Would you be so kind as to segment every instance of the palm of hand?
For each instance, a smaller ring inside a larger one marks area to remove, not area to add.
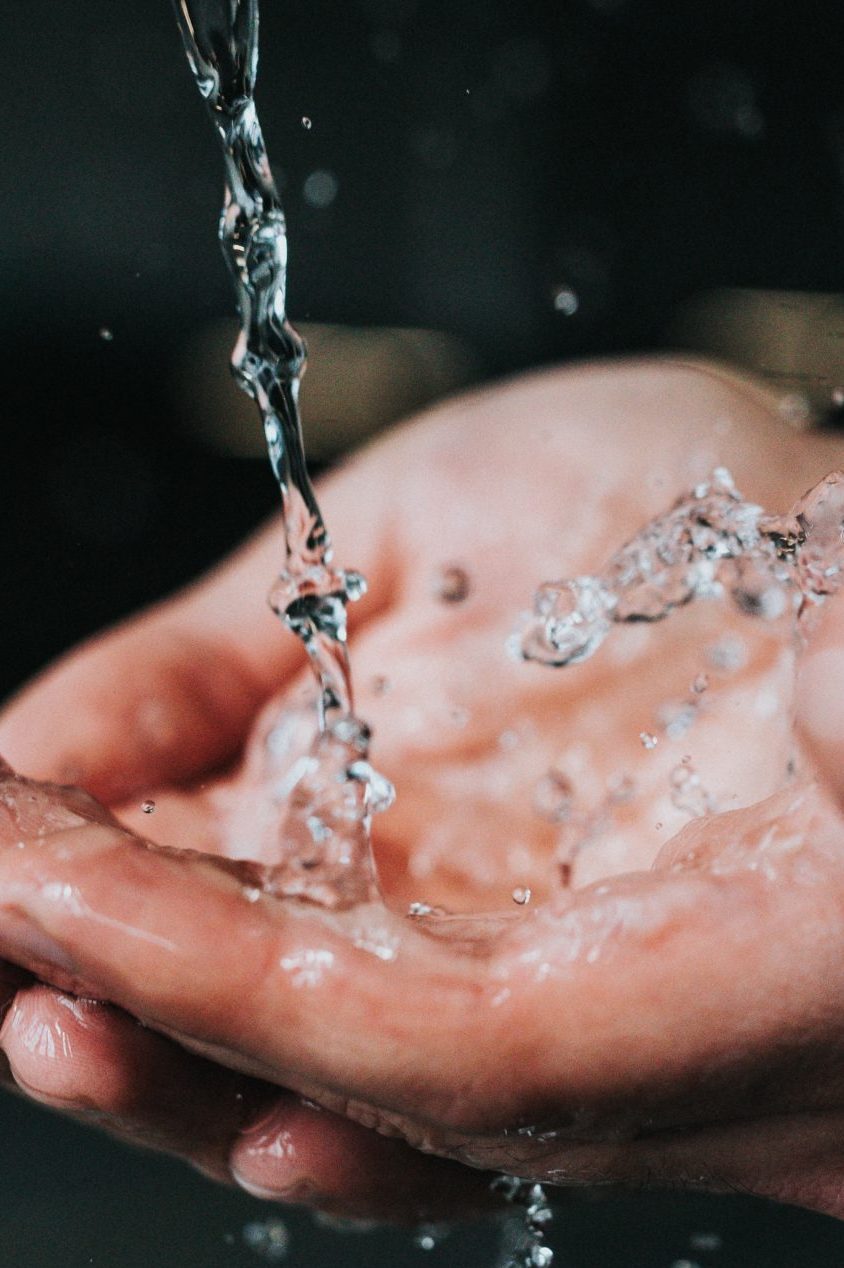
[[[823,445],[782,438],[762,405],[696,371],[661,368],[572,374],[559,407],[547,379],[465,407],[393,440],[334,481],[327,495],[327,522],[351,524],[368,511],[363,541],[374,585],[353,645],[360,711],[376,728],[375,762],[399,785],[398,805],[376,828],[378,867],[392,908],[417,899],[465,911],[510,907],[514,885],[549,890],[560,829],[531,810],[537,782],[549,768],[571,776],[581,815],[594,817],[615,780],[631,775],[639,787],[635,802],[615,808],[574,863],[577,883],[648,867],[684,816],[671,805],[669,773],[689,751],[723,808],[751,807],[689,831],[664,852],[659,870],[554,899],[554,908],[503,925],[447,923],[446,938],[383,911],[334,916],[244,908],[237,881],[198,862],[190,896],[174,881],[145,912],[157,938],[197,940],[197,955],[212,948],[230,1000],[244,981],[242,957],[269,937],[282,940],[281,973],[259,990],[249,1028],[240,1014],[209,1027],[191,997],[203,1000],[197,963],[161,996],[173,960],[120,942],[81,978],[186,1046],[256,1076],[294,1088],[360,1121],[463,1161],[566,1181],[700,1173],[704,1183],[746,1183],[749,1170],[759,1191],[786,1193],[795,1185],[793,1148],[787,1165],[770,1161],[779,1141],[803,1140],[793,1117],[824,1108],[821,1144],[814,1135],[800,1164],[801,1200],[830,1207],[829,1137],[837,1120],[838,1093],[825,1072],[836,1044],[805,1041],[805,1015],[816,1016],[834,980],[804,973],[804,997],[781,1000],[781,983],[790,955],[806,955],[799,930],[835,928],[841,889],[838,819],[819,793],[787,791],[767,806],[753,805],[781,785],[788,748],[791,665],[781,636],[734,617],[749,654],[744,671],[715,678],[691,734],[644,751],[638,733],[651,729],[654,706],[684,699],[725,616],[711,609],[689,610],[660,630],[661,654],[626,630],[595,661],[563,674],[509,662],[503,644],[538,579],[594,570],[622,540],[716,462],[727,462],[748,494],[777,508],[834,464]],[[263,795],[264,737],[280,705],[272,702],[254,722],[245,760],[214,779],[195,767],[189,788],[153,791],[155,819],[141,815],[137,795],[121,818],[164,843],[250,857],[256,853],[250,818]],[[92,875],[83,858],[71,864],[92,908],[118,926],[114,889],[127,858],[110,843]],[[753,465],[773,437],[794,451],[786,480],[754,478]],[[464,603],[446,604],[435,596],[438,571],[452,563],[466,568],[472,588]],[[271,1034],[278,1012],[300,1028],[295,1041]],[[367,1038],[361,1026],[374,1009],[381,1026]],[[339,551],[356,565],[351,527]],[[773,698],[780,706],[773,718],[752,705]],[[142,868],[180,865],[145,855]],[[726,411],[736,434],[717,435]],[[75,952],[87,936],[76,921]]]

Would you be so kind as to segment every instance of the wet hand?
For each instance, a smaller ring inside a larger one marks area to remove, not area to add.
[[[70,659],[11,706],[0,729],[0,746],[26,772],[80,782],[117,809],[122,828],[75,804],[70,824],[43,793],[30,829],[8,828],[0,870],[3,952],[65,993],[8,975],[4,1045],[17,1085],[78,1112],[109,1115],[121,1132],[185,1154],[217,1176],[347,1210],[439,1214],[474,1201],[484,1189],[470,1170],[436,1163],[401,1142],[470,1164],[572,1183],[611,1181],[735,1185],[834,1210],[837,1033],[838,819],[826,792],[806,791],[708,822],[703,838],[674,840],[656,871],[645,871],[679,824],[667,778],[688,748],[704,757],[712,779],[754,804],[779,785],[790,674],[777,638],[744,629],[745,665],[712,687],[712,704],[681,747],[641,748],[653,704],[685,694],[719,623],[697,613],[693,632],[666,627],[659,663],[641,646],[562,674],[507,661],[503,642],[538,580],[592,570],[645,519],[718,462],[727,462],[745,493],[776,509],[841,461],[831,440],[790,434],[753,393],[697,369],[655,365],[547,375],[446,408],[361,457],[322,494],[341,560],[369,573],[371,591],[355,613],[354,657],[361,713],[376,726],[375,762],[399,784],[399,802],[378,827],[377,858],[388,906],[334,915],[258,896],[231,864],[152,853],[125,833],[126,824],[165,845],[250,857],[268,848],[248,817],[259,796],[269,720],[296,696],[297,649],[264,611],[262,598],[277,562],[278,534],[270,533],[200,586]],[[579,826],[630,768],[638,798],[573,859],[577,893],[499,923],[407,920],[407,902],[441,903],[459,911],[511,908],[514,887],[552,895],[561,826],[535,811],[536,783],[569,750]],[[746,705],[767,691],[783,716],[755,717]],[[640,869],[602,891],[587,882]]]

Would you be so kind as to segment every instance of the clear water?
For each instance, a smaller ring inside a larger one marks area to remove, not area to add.
[[[742,498],[726,468],[717,468],[709,479],[678,500],[668,512],[654,519],[612,557],[602,574],[544,583],[535,594],[532,612],[510,647],[517,656],[555,666],[573,665],[592,657],[617,623],[658,621],[696,599],[727,595],[742,612],[772,622],[792,611],[799,616],[841,585],[844,562],[844,473],[833,472],[800,499],[785,516],[772,516]],[[705,673],[692,682],[693,694],[700,696],[708,686]],[[654,748],[658,738],[648,732],[641,732],[643,748]]]
[[[254,104],[258,27],[257,0],[175,0],[176,13],[190,64],[223,148],[226,188],[219,237],[236,289],[242,329],[231,359],[236,379],[257,404],[282,502],[286,559],[269,601],[285,626],[302,640],[316,675],[318,731],[309,744],[281,718],[267,740],[274,768],[283,857],[261,874],[262,888],[335,907],[349,907],[376,893],[370,846],[370,815],[390,804],[393,789],[368,764],[369,730],[355,715],[347,643],[347,606],[366,589],[361,575],[334,567],[330,540],[305,464],[297,394],[305,363],[305,344],[287,320],[285,300],[287,250],[284,219]],[[619,623],[660,621],[691,602],[725,595],[741,612],[767,623],[787,619],[796,630],[809,610],[840,586],[844,561],[844,475],[834,472],[778,518],[742,498],[726,469],[719,468],[612,555],[601,574],[543,583],[511,648],[516,657],[558,667],[575,665],[594,655]],[[521,1214],[505,1256],[506,1268],[548,1268],[554,1257],[544,1238],[551,1215],[542,1186],[504,1176],[495,1184]],[[689,757],[672,767],[669,778],[673,806],[694,818],[718,809]],[[539,777],[533,809],[551,823],[573,821],[573,790],[564,773],[553,769]],[[676,740],[693,724],[698,703],[708,688],[707,674],[699,673],[690,685],[690,697],[664,716],[663,735]],[[457,563],[441,570],[435,594],[445,604],[463,603],[471,591],[470,573]],[[737,669],[743,649],[727,637],[710,651],[712,667]],[[608,792],[607,805],[624,805],[635,793],[635,784],[625,776]],[[412,904],[407,915],[421,921],[436,913],[422,902]],[[514,904],[528,906],[532,890],[523,885],[511,891]],[[643,730],[639,738],[646,752],[655,749],[661,737]],[[561,864],[561,882],[568,883],[571,866]]]
[[[600,573],[543,583],[535,593],[532,611],[524,616],[508,647],[514,657],[554,667],[576,666],[595,655],[615,629],[622,625],[659,622],[690,603],[716,599],[775,629],[784,647],[795,640],[798,653],[810,614],[844,581],[844,473],[831,472],[783,515],[773,515],[742,497],[726,468],[717,468],[709,478],[679,498],[669,510],[653,519],[615,553]],[[685,699],[665,702],[654,711],[659,727],[638,732],[643,753],[658,756],[664,743],[676,757],[665,768],[669,806],[691,820],[732,807],[735,795],[721,806],[688,754],[669,746],[689,733],[706,701],[711,676],[702,670],[693,676]],[[614,807],[636,801],[636,784],[622,772],[607,797],[588,814],[579,809],[576,792],[563,772],[549,771],[537,783],[533,808],[559,827],[556,881],[565,888],[575,879],[575,862],[618,822]],[[743,667],[748,652],[741,638],[726,633],[707,650],[713,674],[732,674]],[[662,818],[653,828],[663,830]]]
[[[232,355],[232,370],[241,388],[256,402],[281,496],[285,551],[284,566],[269,596],[270,604],[287,628],[302,640],[316,676],[319,731],[301,768],[301,781],[290,789],[280,863],[266,880],[273,889],[336,907],[373,896],[375,883],[369,847],[370,814],[390,803],[393,791],[367,764],[369,729],[355,717],[347,642],[347,605],[366,592],[362,575],[334,567],[331,542],[306,468],[298,396],[306,361],[305,344],[286,316],[287,239],[284,214],[273,178],[253,97],[258,61],[258,0],[173,0],[188,60],[222,147],[226,187],[218,235],[236,291],[241,330]]]
[[[543,1186],[516,1177],[503,1175],[492,1182],[492,1188],[514,1207],[519,1209],[521,1218],[513,1221],[505,1228],[504,1245],[498,1268],[550,1268],[554,1261],[554,1253],[546,1244],[546,1233],[554,1215],[548,1204]]]

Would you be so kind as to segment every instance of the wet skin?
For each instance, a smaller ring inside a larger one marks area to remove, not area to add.
[[[744,494],[778,511],[844,459],[841,440],[789,430],[764,394],[707,366],[651,362],[546,373],[446,404],[362,454],[324,484],[321,499],[341,564],[363,569],[371,590],[351,612],[359,712],[375,727],[374,763],[398,784],[398,804],[376,823],[376,855],[385,902],[339,913],[252,892],[242,858],[272,859],[275,843],[266,823],[265,733],[307,683],[300,651],[262,601],[280,559],[276,525],[192,589],[73,653],[12,701],[0,720],[0,752],[27,777],[82,785],[90,795],[25,782],[6,770],[0,790],[0,999],[4,1081],[30,1095],[261,1193],[357,1215],[431,1219],[484,1206],[488,1170],[501,1169],[563,1185],[622,1183],[744,1189],[844,1217],[844,835],[840,737],[844,732],[844,634],[839,603],[824,608],[794,692],[792,644],[785,629],[699,603],[653,631],[620,630],[591,662],[562,672],[510,661],[503,644],[539,580],[594,571],[625,538],[718,463],[728,464]],[[553,765],[572,777],[583,832],[551,824],[532,807],[536,782]],[[659,728],[658,705],[688,698],[690,681],[708,666],[710,682],[689,732],[644,750],[638,733]],[[691,823],[670,801],[669,773],[689,755],[723,813]],[[743,644],[745,664],[726,671],[706,658],[725,628]],[[465,566],[471,590],[460,604],[437,597],[439,569]],[[636,798],[606,813],[607,789],[622,775],[636,780]],[[463,918],[408,919],[409,901],[443,904]],[[785,783],[795,707],[797,778]],[[556,886],[561,858],[572,866],[573,888]],[[533,903],[515,908],[513,886],[531,886]]]

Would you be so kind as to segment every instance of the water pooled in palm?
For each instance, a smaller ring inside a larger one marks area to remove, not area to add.
[[[299,386],[306,359],[305,344],[286,317],[287,244],[284,214],[272,174],[253,98],[258,56],[258,0],[173,0],[190,66],[221,143],[225,170],[225,194],[218,235],[236,289],[241,331],[232,355],[232,368],[238,384],[256,402],[281,495],[286,553],[283,568],[270,594],[270,604],[286,626],[302,640],[317,678],[319,729],[301,785],[291,791],[288,833],[279,842],[285,857],[275,882],[288,893],[283,876],[294,875],[293,892],[338,905],[371,897],[374,883],[368,840],[369,815],[390,799],[382,779],[375,788],[366,758],[369,730],[355,717],[347,645],[347,605],[366,591],[363,576],[334,566],[331,543],[306,467],[298,400]],[[338,890],[322,883],[322,862],[342,870],[344,882]]]

